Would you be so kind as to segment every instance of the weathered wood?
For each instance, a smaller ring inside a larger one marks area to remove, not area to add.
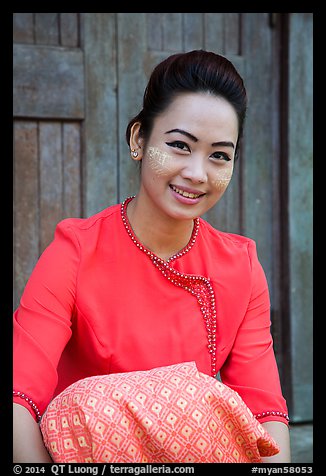
[[[265,271],[269,287],[271,306],[272,331],[274,340],[274,348],[279,366],[283,390],[286,391],[289,377],[283,366],[284,346],[281,334],[282,328],[282,319],[288,319],[288,315],[284,315],[284,303],[282,303],[281,282],[282,264],[281,260],[282,232],[280,225],[281,215],[281,197],[280,193],[281,173],[280,162],[281,158],[280,145],[280,69],[279,44],[276,40],[276,30],[270,28],[267,14],[263,13],[249,14],[243,13],[242,18],[242,42],[240,49],[246,58],[246,83],[248,95],[248,112],[246,121],[244,143],[244,160],[242,190],[243,230],[244,234],[256,240],[258,255]],[[291,413],[291,403],[289,399],[289,409]],[[287,160],[285,155],[282,160]]]
[[[171,51],[172,53],[176,50],[183,51],[183,32],[182,13],[162,13],[163,31],[163,49],[167,52]]]
[[[273,166],[273,160],[277,160],[272,154],[272,139],[270,114],[266,114],[266,111],[272,111],[277,105],[272,94],[272,84],[273,78],[271,74],[272,45],[271,40],[272,30],[267,27],[265,13],[244,14],[245,18],[243,51],[247,58],[247,67],[246,84],[249,100],[244,147],[243,192],[243,229],[245,234],[257,241],[258,252],[270,284],[272,283],[273,262],[272,249],[273,192],[272,188]],[[249,69],[256,74],[249,74]],[[258,53],[263,50],[264,56]],[[273,298],[273,289],[270,290]]]
[[[39,229],[38,200],[38,139],[37,124],[34,122],[16,121],[14,125],[14,277],[14,281],[13,285],[14,293],[14,307],[17,306],[23,290],[39,256]]]
[[[312,420],[313,368],[312,350],[313,346],[313,245],[313,160],[312,156],[313,116],[313,20],[312,13],[290,13],[289,49],[289,225],[290,305],[291,332],[292,376],[293,406],[293,421]]]
[[[38,44],[58,46],[75,47],[79,47],[79,13],[13,13],[13,39],[15,43],[32,44]]]
[[[74,119],[82,119],[84,115],[84,82],[83,55],[82,51],[77,49],[57,48],[45,46],[19,45],[14,45],[13,50],[13,112],[15,117],[28,117]]]
[[[34,22],[33,13],[13,13],[13,39],[14,43],[34,44]]]
[[[63,213],[64,217],[80,217],[82,213],[81,172],[81,127],[79,123],[63,123],[63,144],[62,148],[63,152]]]
[[[204,44],[204,22],[203,13],[184,13],[184,35],[183,33],[184,39],[184,46],[187,51],[190,51],[196,49],[202,49]]]
[[[40,187],[40,251],[42,252],[48,244],[52,241],[56,224],[63,218],[63,205],[62,201],[63,197],[62,154],[62,147],[61,124],[58,122],[41,122],[39,125],[39,133]]]
[[[273,268],[269,284],[272,298],[271,309],[272,333],[274,345],[274,349],[278,363],[280,376],[283,386],[283,391],[286,392],[286,386],[289,381],[287,372],[284,362],[284,337],[286,340],[286,334],[284,325],[288,320],[288,309],[283,297],[286,291],[285,281],[286,277],[284,265],[284,254],[285,250],[284,246],[286,234],[282,224],[284,217],[287,200],[282,183],[285,183],[286,179],[284,175],[284,164],[287,156],[286,151],[282,143],[286,121],[283,116],[285,109],[278,106],[283,103],[286,104],[286,100],[281,93],[281,77],[283,73],[282,62],[280,56],[280,50],[285,60],[285,46],[282,39],[280,23],[278,24],[276,33],[276,27],[272,32],[271,47],[272,51],[271,66],[270,74],[273,79],[271,86],[271,93],[275,106],[270,111],[270,127],[272,150],[271,149],[272,163],[272,208],[273,212],[271,228],[272,236],[272,246],[271,253],[273,261]],[[291,409],[291,403],[289,399],[288,405]],[[286,82],[284,77],[282,83]]]
[[[79,13],[60,13],[60,45],[68,47],[79,47]]]
[[[204,13],[204,21],[205,29],[204,44],[203,46],[205,50],[213,51],[220,54],[224,54],[224,38],[223,13]]]
[[[78,46],[79,36],[78,14],[38,14],[16,13],[13,18],[14,48],[14,153],[14,246],[15,253],[14,264],[14,304],[17,305],[25,284],[36,262],[39,255],[52,239],[55,226],[64,216],[81,216],[81,149],[80,126],[79,122],[42,122],[39,127],[36,118],[67,120],[79,120],[84,118],[84,84],[83,53],[80,49],[62,48],[58,47],[59,43],[68,46]],[[17,119],[31,117],[30,122]],[[34,46],[33,42],[47,44]]]
[[[236,55],[240,54],[241,31],[240,28],[240,13],[224,13],[224,53],[227,55],[233,54]]]
[[[162,13],[146,13],[147,39],[148,50],[154,50],[161,51],[163,46],[163,36]]]
[[[126,127],[130,119],[140,112],[144,90],[147,82],[143,66],[144,60],[147,55],[146,28],[146,13],[139,13],[135,16],[131,13],[117,13],[119,56],[118,66],[119,88],[119,107],[118,111],[119,131],[119,199],[122,199],[129,195],[137,192],[139,184],[139,174],[137,166],[130,157],[130,153],[125,140],[125,133]]]
[[[59,13],[35,13],[35,44],[52,45],[59,45]]]
[[[85,155],[84,159],[85,185],[84,213],[88,216],[118,201],[118,120],[117,97],[117,67],[116,20],[115,13],[83,13],[82,17],[85,42],[84,47],[86,83],[87,93],[85,98],[86,104],[86,114],[84,126],[84,139]]]

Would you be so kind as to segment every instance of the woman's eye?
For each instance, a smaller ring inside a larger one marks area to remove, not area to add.
[[[166,143],[168,146],[179,149],[183,151],[190,151],[190,150],[187,144],[181,141],[174,141],[172,142]]]
[[[228,155],[228,154],[221,152],[214,152],[216,153],[212,154],[212,157],[219,160],[230,161],[231,159]]]

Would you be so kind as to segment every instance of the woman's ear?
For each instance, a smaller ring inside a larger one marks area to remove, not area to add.
[[[141,124],[140,122],[136,122],[132,125],[130,133],[130,147],[131,153],[130,151],[131,157],[132,159],[138,161],[142,159],[143,154],[143,150],[144,140],[141,138],[140,133]]]

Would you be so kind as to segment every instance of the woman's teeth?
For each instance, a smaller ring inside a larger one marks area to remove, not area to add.
[[[187,198],[195,199],[198,198],[204,194],[196,194],[187,192],[180,189],[172,185],[171,184],[171,188],[177,193]]]

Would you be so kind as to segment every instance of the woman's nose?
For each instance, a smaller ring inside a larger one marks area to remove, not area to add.
[[[205,162],[204,158],[198,155],[193,155],[187,159],[187,165],[182,169],[181,176],[184,178],[189,180],[194,183],[207,183],[207,172],[205,166]]]

